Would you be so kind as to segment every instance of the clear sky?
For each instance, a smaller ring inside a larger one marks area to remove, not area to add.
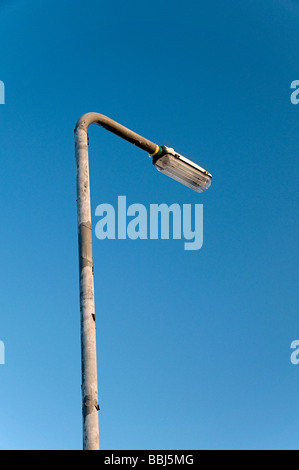
[[[85,112],[96,111],[107,115],[160,144],[166,143],[208,169],[214,177],[211,189],[200,195],[156,172],[146,154],[96,126],[90,129],[93,223],[97,204],[116,204],[118,195],[126,195],[129,203],[204,204],[204,245],[200,251],[183,251],[183,240],[94,240],[95,283],[99,364],[100,432],[102,449],[299,449],[299,368],[290,363],[290,342],[299,338],[298,285],[298,122],[299,107],[290,104],[291,82],[299,78],[299,2],[294,0],[139,1],[53,0],[0,0],[0,78],[6,85],[6,104],[0,107],[1,141],[1,299],[0,338],[6,345],[6,365],[0,367],[0,449],[77,449],[81,447],[80,345],[75,176],[73,129],[78,118]]]

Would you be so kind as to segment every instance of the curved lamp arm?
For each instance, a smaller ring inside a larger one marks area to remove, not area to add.
[[[117,135],[127,141],[131,143],[152,155],[153,155],[159,151],[160,147],[156,144],[148,140],[113,120],[104,115],[97,113],[87,113],[80,118],[77,123],[75,130],[75,132],[81,129],[87,132],[88,127],[92,124],[96,124]]]

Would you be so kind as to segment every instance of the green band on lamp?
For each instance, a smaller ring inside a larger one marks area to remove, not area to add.
[[[162,153],[162,149],[161,147],[157,145],[156,151],[152,154],[151,155],[151,156],[160,155]]]

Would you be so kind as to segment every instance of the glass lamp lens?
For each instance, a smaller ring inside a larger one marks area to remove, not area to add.
[[[212,176],[210,174],[200,167],[184,157],[180,156],[175,156],[170,154],[166,154],[161,157],[156,159],[153,163],[159,171],[169,176],[175,180],[200,193],[203,192],[209,188],[211,184]]]

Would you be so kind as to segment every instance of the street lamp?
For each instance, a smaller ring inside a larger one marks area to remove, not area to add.
[[[83,428],[83,450],[99,450],[99,437],[97,368],[96,345],[96,324],[94,294],[94,273],[92,247],[92,235],[89,170],[88,143],[88,129],[91,124],[97,124],[140,148],[153,156],[153,164],[161,171],[174,179],[199,192],[203,192],[210,186],[212,177],[208,172],[168,147],[155,144],[102,114],[94,113],[87,113],[80,118],[75,129],[75,144],[77,179],[78,240],[79,244],[80,296],[81,340],[82,384]]]

